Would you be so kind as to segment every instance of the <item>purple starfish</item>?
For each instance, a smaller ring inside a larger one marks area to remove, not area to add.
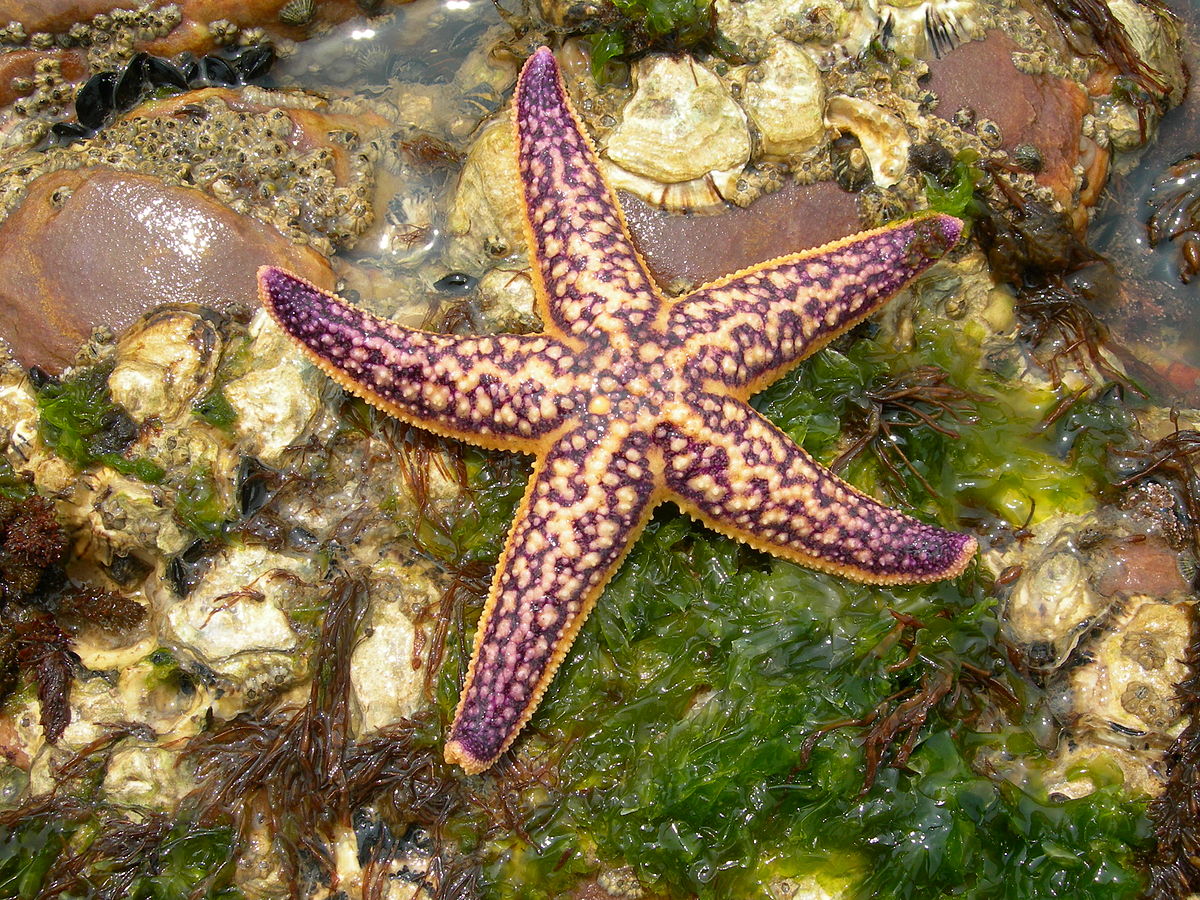
[[[594,150],[572,109],[551,50],[542,47],[526,63],[517,86],[515,114],[527,236],[543,334],[466,337],[428,333],[381,320],[274,267],[260,270],[261,300],[283,329],[299,341],[314,362],[347,389],[404,421],[476,444],[533,454],[538,458],[492,581],[445,755],[471,774],[486,769],[508,748],[531,715],[594,604],[656,506],[667,498],[711,528],[775,555],[865,582],[884,584],[933,581],[959,574],[976,552],[974,538],[926,524],[881,505],[825,470],[747,404],[748,398],[884,304],[897,290],[947,252],[961,236],[961,222],[945,215],[927,215],[744,270],[677,299],[665,298],[653,283],[629,236],[621,210],[598,170]]]

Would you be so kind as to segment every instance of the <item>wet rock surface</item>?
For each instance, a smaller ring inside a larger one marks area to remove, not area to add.
[[[19,207],[0,226],[0,264],[9,275],[0,286],[0,333],[12,344],[22,362],[57,368],[68,362],[95,325],[121,330],[144,312],[165,303],[197,303],[221,310],[252,305],[256,301],[255,270],[267,260],[289,265],[316,283],[333,286],[332,272],[323,258],[310,249],[295,246],[275,230],[255,220],[240,216],[195,190],[167,185],[156,179],[97,167],[47,175],[37,181]]]

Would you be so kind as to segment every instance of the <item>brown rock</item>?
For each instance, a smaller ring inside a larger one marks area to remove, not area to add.
[[[992,30],[983,41],[966,42],[939,60],[931,60],[929,88],[940,98],[936,113],[949,120],[959,108],[973,108],[977,117],[993,120],[999,127],[1005,149],[1011,150],[1022,144],[1032,144],[1042,152],[1043,168],[1036,180],[1052,190],[1062,204],[1071,207],[1075,181],[1073,167],[1080,161],[1082,121],[1091,104],[1083,88],[1067,79],[1046,75],[1032,75],[1019,71],[1012,61],[1012,53],[1020,48],[1002,31]],[[1089,179],[1098,190],[1107,174],[1107,154],[1089,155]]]
[[[37,179],[22,204],[0,226],[0,268],[7,276],[0,282],[0,336],[9,342],[20,363],[56,369],[69,362],[92,328],[103,324],[119,331],[148,309],[164,303],[193,302],[220,309],[257,303],[255,272],[261,264],[279,264],[331,289],[335,279],[327,261],[310,248],[297,247],[272,228],[256,220],[240,216],[196,190],[170,186],[153,177],[120,173],[104,167],[57,172]]]
[[[1178,555],[1163,539],[1154,536],[1140,537],[1134,539],[1108,542],[1104,546],[1092,580],[1096,590],[1105,596],[1141,594],[1157,598],[1167,598],[1177,594],[1187,594],[1190,588],[1179,570]]]
[[[855,198],[830,181],[804,185],[789,181],[780,191],[761,197],[747,208],[731,208],[718,215],[683,215],[669,213],[622,192],[621,202],[635,242],[657,280],[665,286],[678,279],[694,286],[773,258],[826,243],[861,229]]]

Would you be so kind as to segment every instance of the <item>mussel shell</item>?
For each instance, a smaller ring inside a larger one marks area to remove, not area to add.
[[[275,60],[276,54],[273,46],[269,44],[256,44],[240,51],[232,60],[232,65],[242,82],[249,82],[264,75],[269,71]]]
[[[197,79],[210,85],[216,85],[233,86],[239,83],[238,73],[228,61],[218,56],[207,55],[199,61],[198,70],[196,74]]]
[[[180,55],[178,65],[178,69],[188,87],[194,86],[199,77],[199,62],[192,53],[186,52]]]
[[[188,79],[181,69],[164,59],[153,56],[148,56],[145,62],[145,73],[147,82],[154,87],[167,87],[185,91],[188,87]]]
[[[55,122],[50,129],[50,139],[47,143],[51,146],[64,146],[77,140],[90,137],[94,130],[76,122]]]
[[[240,511],[243,517],[249,517],[260,511],[277,491],[279,483],[279,473],[274,469],[265,465],[252,456],[242,456],[237,475],[237,488]]]
[[[90,130],[94,131],[102,126],[114,109],[114,90],[118,77],[115,72],[105,71],[93,75],[80,89],[75,98],[76,116],[79,124]]]
[[[132,109],[140,100],[147,81],[146,74],[146,62],[150,58],[148,53],[138,52],[132,57],[119,77],[116,81],[112,92],[114,109],[121,111]]]
[[[469,293],[476,286],[478,279],[461,272],[452,272],[437,280],[434,284],[434,288],[440,292],[459,295]]]

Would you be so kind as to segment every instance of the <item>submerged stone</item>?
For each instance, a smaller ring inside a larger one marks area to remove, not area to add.
[[[166,185],[156,178],[94,168],[47,174],[33,183],[24,201],[0,227],[0,266],[8,275],[0,287],[0,332],[22,364],[59,368],[71,360],[77,347],[97,325],[122,330],[146,311],[165,303],[195,303],[221,310],[256,303],[255,271],[266,262],[286,265],[314,282],[332,287],[334,276],[326,261],[312,249],[294,245],[269,225],[237,214],[196,190]]]

